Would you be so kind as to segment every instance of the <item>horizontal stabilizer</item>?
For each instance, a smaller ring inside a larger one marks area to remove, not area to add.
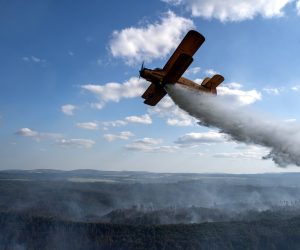
[[[217,93],[216,87],[221,84],[224,80],[224,77],[221,75],[217,74],[215,75],[211,78],[208,77],[204,79],[201,85],[211,90],[209,91],[214,94],[218,94]]]
[[[192,63],[193,59],[190,55],[186,54],[180,54],[177,59],[169,70],[164,77],[162,81],[163,84],[170,83],[176,83],[182,75],[187,69],[190,65]]]
[[[205,78],[202,83],[201,85],[206,87],[209,88],[215,88],[224,81],[224,77],[221,75],[217,74],[215,75],[211,78]]]
[[[155,106],[167,93],[163,87],[159,86],[156,85],[158,84],[152,83],[151,84],[141,97],[145,99],[144,103],[149,105],[151,106]]]

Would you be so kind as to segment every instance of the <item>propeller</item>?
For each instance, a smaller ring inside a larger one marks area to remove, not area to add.
[[[139,80],[144,69],[144,62],[143,60],[141,67],[139,71]]]

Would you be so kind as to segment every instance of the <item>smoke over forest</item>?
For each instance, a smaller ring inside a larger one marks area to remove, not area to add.
[[[177,249],[197,247],[197,249],[230,249],[231,245],[239,244],[245,248],[251,246],[270,247],[274,244],[286,244],[285,239],[295,233],[289,231],[300,221],[300,180],[300,175],[295,173],[243,175],[225,174],[181,174],[134,172],[123,172],[84,170],[65,171],[51,170],[37,170],[27,171],[15,170],[13,171],[0,171],[0,248],[5,249],[84,249],[120,249],[151,248]],[[288,241],[294,247],[299,238]]]

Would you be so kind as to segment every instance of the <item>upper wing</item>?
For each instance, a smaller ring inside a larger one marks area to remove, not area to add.
[[[170,83],[176,83],[178,80],[190,65],[192,63],[193,59],[190,55],[186,54],[180,54],[172,65],[170,69],[166,73],[162,81],[163,84]]]
[[[163,87],[164,83],[175,83],[181,76],[186,70],[193,61],[192,57],[206,39],[199,33],[197,31],[191,30],[186,35],[170,58],[162,70],[166,73],[162,80],[162,84],[158,83],[151,83],[151,84],[142,96],[145,100],[144,103],[153,106],[155,106],[167,93]]]
[[[194,30],[190,30],[183,39],[168,61],[163,68],[163,69],[167,74],[172,67],[172,66],[178,58],[180,54],[184,54],[188,55],[192,57],[202,44],[205,40],[204,36],[203,36],[198,32]]]

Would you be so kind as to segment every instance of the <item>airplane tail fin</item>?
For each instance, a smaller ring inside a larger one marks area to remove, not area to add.
[[[209,88],[211,93],[216,95],[217,93],[217,88],[216,90],[217,86],[218,86],[224,81],[224,77],[221,75],[217,74],[215,75],[211,78],[205,78],[202,83],[201,85],[207,88]]]

